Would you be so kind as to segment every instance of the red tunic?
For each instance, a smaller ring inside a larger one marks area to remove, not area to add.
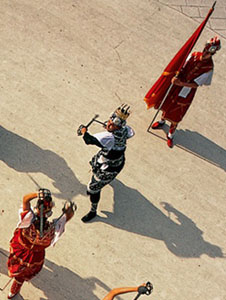
[[[55,230],[54,225],[48,222],[48,228],[44,230],[44,234],[42,238],[40,238],[40,233],[32,223],[28,228],[16,228],[14,235],[10,242],[10,254],[8,260],[8,272],[10,277],[15,277],[21,281],[29,280],[37,274],[42,268],[44,262],[45,252],[45,248],[49,247],[54,236]],[[28,212],[27,210],[21,214],[22,220]]]
[[[191,104],[197,89],[198,88],[192,88],[190,92],[186,98],[179,96],[179,94],[183,87],[179,86],[173,85],[161,109],[163,112],[163,118],[171,122],[176,124],[182,120],[184,116]],[[213,63],[212,58],[206,60],[202,60],[202,53],[198,52],[194,52],[190,58],[182,69],[178,77],[181,81],[189,83],[195,83],[194,78],[195,79],[201,75],[210,71],[213,69]]]

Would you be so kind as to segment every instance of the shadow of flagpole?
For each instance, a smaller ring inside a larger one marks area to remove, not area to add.
[[[219,168],[221,168],[220,164],[216,163],[215,162],[210,160],[207,158],[206,158],[199,154],[183,146],[176,143],[175,142],[174,147],[176,147],[187,152],[188,153],[197,157],[202,160],[211,164]],[[167,141],[167,139],[151,131],[150,130],[150,126],[147,130],[147,132],[151,134],[164,141]]]

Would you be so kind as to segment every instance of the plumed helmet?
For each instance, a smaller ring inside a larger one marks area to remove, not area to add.
[[[216,51],[220,50],[221,46],[221,44],[220,40],[216,35],[215,37],[210,39],[210,40],[206,42],[204,49],[204,51],[208,51],[209,53],[214,54],[216,53]]]
[[[122,126],[126,124],[126,119],[129,117],[130,113],[130,106],[127,105],[127,104],[123,104],[115,110],[110,117],[110,118],[116,126],[122,127]]]
[[[44,209],[47,210],[51,210],[54,205],[54,203],[53,203],[51,194],[50,190],[46,189],[39,189],[38,196],[37,207],[39,208],[42,203],[44,205]]]

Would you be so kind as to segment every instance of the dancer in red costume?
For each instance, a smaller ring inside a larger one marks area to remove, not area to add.
[[[167,143],[169,147],[173,148],[173,140],[174,134],[178,124],[183,118],[191,104],[195,94],[198,86],[206,85],[210,85],[212,78],[214,65],[213,62],[212,57],[221,47],[220,41],[217,36],[208,41],[205,46],[203,52],[194,52],[187,60],[185,64],[180,72],[178,76],[172,78],[173,85],[161,109],[163,111],[161,120],[156,122],[152,125],[152,129],[158,129],[162,128],[165,123],[165,119],[171,122],[169,133],[167,135]]]
[[[55,244],[64,231],[65,223],[73,217],[76,206],[71,202],[66,202],[62,210],[63,212],[61,216],[57,219],[55,219],[51,222],[48,221],[48,217],[51,216],[52,212],[53,203],[50,191],[46,189],[40,189],[38,193],[31,193],[23,197],[23,201],[22,208],[19,212],[20,220],[14,233],[13,237],[10,242],[10,254],[8,260],[8,272],[10,277],[14,278],[8,298],[11,299],[18,294],[24,281],[28,281],[29,280],[39,273],[43,266],[45,255],[45,248]],[[33,212],[30,202],[34,198],[38,198],[36,206]]]

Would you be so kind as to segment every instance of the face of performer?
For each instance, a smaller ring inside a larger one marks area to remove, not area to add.
[[[111,119],[109,120],[108,121],[106,127],[107,131],[112,132],[116,130],[119,130],[121,128],[119,126],[115,125],[113,121]]]
[[[52,209],[54,205],[55,204],[51,201],[52,202],[46,202],[49,204],[45,205],[45,200],[44,202],[44,207],[43,211],[44,217],[48,218],[49,217],[52,215]],[[40,205],[37,205],[36,213],[39,217],[40,215]]]
[[[208,59],[213,55],[214,54],[212,54],[207,50],[204,49],[203,54],[202,56],[203,60]]]

